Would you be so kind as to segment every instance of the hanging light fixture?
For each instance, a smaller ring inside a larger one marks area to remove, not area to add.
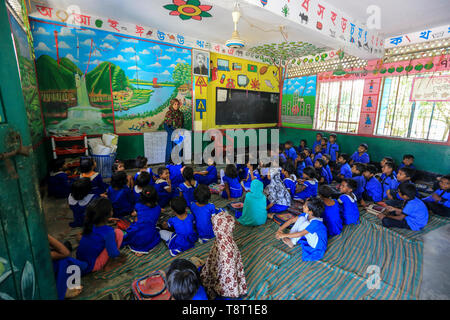
[[[232,13],[232,16],[234,24],[234,31],[230,40],[228,40],[225,44],[227,47],[237,49],[243,48],[245,46],[245,42],[241,39],[237,30],[237,25],[241,16],[241,15],[238,2],[236,2],[235,5],[234,9]]]

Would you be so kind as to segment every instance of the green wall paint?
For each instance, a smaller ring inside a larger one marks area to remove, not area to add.
[[[385,156],[390,156],[394,158],[396,164],[400,164],[404,154],[411,154],[415,156],[415,166],[420,170],[441,174],[450,174],[450,146],[434,144],[421,143],[402,140],[397,140],[374,137],[364,137],[352,135],[340,134],[337,133],[337,142],[340,147],[340,151],[352,155],[361,143],[367,143],[369,147],[369,153],[371,161],[380,161]],[[311,130],[306,130],[287,128],[280,128],[280,141],[292,140],[295,145],[299,145],[301,139],[306,139],[309,147],[313,145],[317,131]],[[330,133],[325,133],[326,137]]]
[[[133,135],[131,136],[119,136],[118,143],[117,155],[117,159],[123,160],[136,158],[138,156],[144,156],[144,139],[143,135]]]

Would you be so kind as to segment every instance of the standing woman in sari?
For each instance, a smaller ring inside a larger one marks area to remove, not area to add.
[[[164,128],[168,134],[167,138],[166,151],[166,164],[170,163],[171,159],[171,154],[173,146],[172,137],[172,133],[177,129],[183,128],[184,120],[182,111],[180,110],[181,104],[178,99],[172,99],[170,102],[169,109],[166,114],[164,121]]]

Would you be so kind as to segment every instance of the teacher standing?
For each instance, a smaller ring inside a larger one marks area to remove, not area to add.
[[[173,146],[172,137],[172,133],[177,129],[183,128],[184,119],[182,111],[180,110],[181,104],[178,99],[172,99],[169,105],[169,109],[165,115],[164,124],[164,128],[168,133],[167,137],[166,152],[166,164],[171,163],[171,154]]]

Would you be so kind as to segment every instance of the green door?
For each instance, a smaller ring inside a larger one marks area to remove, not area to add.
[[[0,65],[0,299],[57,299],[52,263],[49,251],[45,221],[39,194],[38,181],[35,164],[32,157],[31,140],[17,65],[5,1],[0,1],[0,50],[1,54]]]

